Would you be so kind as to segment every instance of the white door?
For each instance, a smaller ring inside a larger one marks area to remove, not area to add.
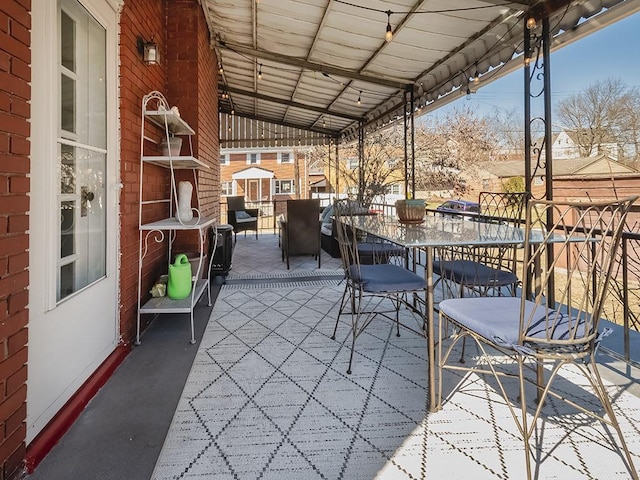
[[[107,0],[34,0],[33,5],[32,70],[32,129],[30,247],[30,281],[27,421],[27,442],[31,441],[115,348],[118,336],[117,241],[118,237],[117,216],[118,199],[117,152],[117,14]]]

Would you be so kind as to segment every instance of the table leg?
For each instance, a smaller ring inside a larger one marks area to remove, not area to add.
[[[433,274],[433,247],[426,247],[426,255],[425,278],[427,291],[426,306],[426,326],[428,357],[428,377],[429,399],[429,410],[434,413],[440,409],[440,405],[436,405],[436,390],[437,386],[436,381],[435,349],[434,326],[434,297]]]

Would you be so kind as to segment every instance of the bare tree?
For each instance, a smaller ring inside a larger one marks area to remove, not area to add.
[[[597,81],[590,85],[583,91],[558,102],[557,111],[558,120],[563,127],[573,133],[580,155],[586,157],[596,153],[605,153],[603,145],[612,143],[623,144],[624,140],[622,133],[627,130],[625,114],[630,96],[630,90],[621,79],[608,78],[604,80]]]
[[[420,190],[445,189],[457,189],[459,193],[464,193],[464,182],[460,174],[471,169],[479,163],[494,159],[497,148],[497,141],[486,119],[479,117],[467,107],[460,109],[455,109],[445,117],[430,123],[424,122],[416,131],[416,188]]]
[[[522,158],[524,154],[524,121],[522,112],[515,108],[508,110],[495,108],[491,114],[486,117],[487,125],[494,133],[498,151],[497,155],[499,159]]]
[[[359,187],[358,195],[361,202],[366,206],[370,205],[376,196],[385,194],[390,185],[399,181],[404,181],[404,141],[402,136],[394,127],[365,135],[363,149],[363,159],[359,158],[358,143],[352,143],[341,148],[340,157],[346,161],[346,168],[341,173],[348,185]]]
[[[623,105],[622,125],[626,125],[626,129],[622,130],[621,135],[623,142],[623,151],[626,158],[629,162],[636,163],[640,162],[640,89],[635,87],[630,89],[625,96]]]

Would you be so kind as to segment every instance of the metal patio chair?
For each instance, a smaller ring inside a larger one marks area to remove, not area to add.
[[[376,252],[368,250],[363,254],[360,250],[361,244],[358,233],[351,226],[357,213],[352,202],[341,200],[334,203],[335,226],[345,275],[345,286],[332,338],[335,339],[339,321],[341,315],[350,313],[352,338],[349,365],[346,373],[350,374],[352,365],[356,339],[360,336],[375,317],[381,315],[395,322],[397,336],[400,336],[399,310],[403,305],[420,318],[420,328],[423,329],[424,315],[414,304],[414,295],[422,294],[423,305],[426,305],[426,283],[423,277],[401,266],[384,262],[366,264],[362,262],[363,255],[377,257]],[[350,312],[346,311],[347,304],[350,305]],[[385,300],[390,301],[391,305],[385,304]],[[384,251],[381,258],[385,257]]]
[[[443,299],[449,291],[452,296],[456,296],[452,285],[457,285],[457,296],[463,297],[467,291],[476,296],[503,295],[505,291],[511,296],[515,296],[517,287],[520,281],[516,273],[518,247],[513,245],[503,246],[482,246],[446,248],[439,249],[438,258],[434,263],[434,273],[438,275],[434,285],[442,284]],[[520,227],[529,194],[525,192],[480,192],[478,202],[480,209],[478,217],[473,217],[473,221],[499,223]],[[465,344],[464,341],[461,350],[460,362],[464,364]]]
[[[481,296],[485,296],[495,294],[502,295],[505,288],[513,297],[519,280],[516,274],[516,254],[517,248],[513,246],[476,246],[470,247],[439,249],[438,258],[434,263],[434,273],[438,275],[436,284],[441,282],[444,295],[446,286],[453,295],[451,284],[457,285],[458,296],[463,297],[466,288]],[[508,193],[481,192],[479,196],[480,214],[472,221],[499,223],[503,223],[519,227],[528,197],[528,192]]]
[[[596,365],[595,355],[601,338],[609,332],[598,330],[599,323],[612,275],[614,260],[620,242],[626,214],[637,196],[619,201],[594,203],[565,203],[546,201],[530,201],[527,211],[524,259],[523,292],[532,291],[528,297],[469,297],[443,300],[440,304],[440,342],[437,350],[440,385],[438,389],[438,405],[442,399],[443,370],[456,370],[470,373],[489,374],[494,378],[497,390],[504,398],[523,438],[528,480],[532,478],[532,457],[537,458],[541,447],[533,444],[546,399],[563,401],[573,408],[612,427],[617,433],[622,454],[633,479],[638,480],[638,475]],[[552,389],[563,368],[572,365],[587,379],[593,393],[603,407],[596,409],[593,402],[581,406],[578,399],[571,399],[566,387],[560,391]],[[460,340],[471,338],[479,348],[479,362],[468,366],[448,362]],[[449,340],[443,339],[443,321],[453,323],[455,333]],[[537,405],[528,405],[527,384],[533,384],[537,395]],[[509,393],[507,383],[514,376],[518,381],[518,396]],[[517,365],[517,375],[508,367]],[[552,290],[555,294],[555,302],[548,295]],[[451,341],[445,350],[441,342]],[[556,416],[557,405],[551,405]]]

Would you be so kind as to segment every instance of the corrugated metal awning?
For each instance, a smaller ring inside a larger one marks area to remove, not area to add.
[[[640,10],[640,0],[549,0],[545,1],[461,0],[202,0],[222,70],[219,80],[222,112],[220,134],[222,147],[274,146],[288,139],[290,145],[323,143],[329,137],[353,140],[361,124],[375,129],[404,115],[406,92],[412,92],[416,109],[432,109],[477,87],[471,80],[478,75],[480,86],[521,67],[525,22],[530,16],[549,17],[555,49],[593,30]],[[384,40],[388,20],[394,35],[390,41]],[[532,34],[539,34],[540,21]]]

